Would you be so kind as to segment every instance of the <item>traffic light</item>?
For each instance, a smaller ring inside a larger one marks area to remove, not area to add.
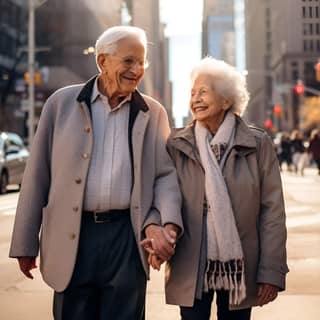
[[[282,115],[282,107],[280,105],[276,104],[277,105],[274,105],[273,109],[274,113],[277,117],[281,117]]]
[[[299,82],[295,85],[294,89],[296,94],[298,95],[302,95],[304,93],[305,89],[304,84],[300,82]]]
[[[317,64],[315,66],[316,75],[316,79],[319,83],[320,81],[320,59]]]
[[[36,86],[41,84],[42,82],[42,77],[40,72],[36,71],[34,74],[34,83]],[[26,85],[29,85],[30,81],[30,77],[29,72],[25,72],[24,75],[24,81]]]
[[[271,129],[273,127],[273,123],[271,119],[267,119],[266,121],[265,119],[264,125],[266,129]]]

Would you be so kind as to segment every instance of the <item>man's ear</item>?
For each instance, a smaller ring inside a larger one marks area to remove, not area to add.
[[[99,66],[102,71],[106,69],[107,55],[105,54],[99,54],[97,60]]]

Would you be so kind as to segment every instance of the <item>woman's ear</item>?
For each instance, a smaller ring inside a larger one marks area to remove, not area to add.
[[[226,111],[230,109],[232,105],[231,101],[229,100],[224,100],[223,104],[222,109]]]

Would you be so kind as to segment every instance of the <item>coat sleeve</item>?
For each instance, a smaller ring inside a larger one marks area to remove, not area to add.
[[[181,196],[176,171],[173,163],[167,151],[166,146],[167,141],[170,131],[169,123],[165,109],[161,106],[159,117],[157,124],[156,139],[156,159],[156,172],[154,186],[154,192],[153,205],[144,224],[144,227],[151,223],[158,222],[160,217],[161,225],[172,223],[180,227],[181,231],[180,236],[183,231],[183,226],[181,214]]]
[[[53,134],[53,107],[52,98],[49,98],[43,108],[38,127],[32,143],[30,154],[25,170],[18,202],[12,236],[11,246],[9,254],[10,257],[33,256],[37,256],[39,249],[39,235],[42,219],[42,210],[47,203],[51,177],[50,175],[51,150]]]
[[[261,194],[261,202],[259,222],[260,255],[257,278],[257,283],[268,283],[278,286],[281,290],[285,290],[285,280],[288,269],[286,261],[286,242],[287,234],[285,220],[285,211],[283,193],[278,161],[275,153],[271,139],[264,133],[261,142],[258,159],[258,163],[260,172]]]

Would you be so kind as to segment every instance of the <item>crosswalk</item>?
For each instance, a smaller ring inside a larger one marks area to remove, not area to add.
[[[15,192],[13,193],[9,193],[5,195],[1,195],[0,198],[0,216],[13,215],[15,214],[19,192]]]

